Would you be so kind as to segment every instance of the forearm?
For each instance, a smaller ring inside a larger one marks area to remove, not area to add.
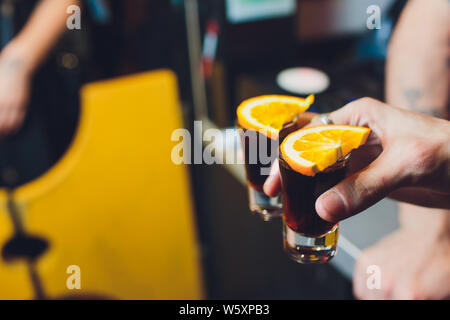
[[[398,24],[390,43],[386,71],[386,99],[388,104],[435,116],[448,118],[449,82],[448,62],[449,52],[448,44],[449,36],[449,2],[445,0],[411,0],[406,7]],[[450,233],[450,211],[446,210],[425,208],[399,202],[399,217],[402,227],[422,229],[423,233],[434,229],[438,235],[443,231]]]
[[[415,230],[419,233],[429,236],[435,236],[439,237],[444,236],[450,237],[450,211],[443,209],[432,209],[413,205],[405,203],[399,203],[398,213],[399,211],[399,223],[401,227],[410,230]]]
[[[79,4],[79,0],[41,0],[32,14],[30,18],[24,27],[20,32],[3,50],[2,55],[14,61],[12,63],[18,67],[22,68],[24,72],[32,74],[46,57],[61,35],[65,30],[67,15],[66,11],[68,6],[75,4]]]
[[[388,104],[439,117],[447,117],[449,82],[449,74],[448,70],[450,23],[449,15],[450,3],[446,0],[410,0],[402,15],[390,42],[386,70],[386,99]]]
[[[433,188],[416,192],[413,200],[409,200],[410,203],[414,203],[425,204],[415,201],[423,196],[425,202],[429,202],[431,208],[443,208],[441,209],[432,209],[407,203],[399,202],[399,221],[402,228],[417,230],[418,233],[422,232],[428,236],[433,237],[440,237],[444,236],[450,239],[450,207],[448,206],[450,197],[450,147],[448,138],[450,135],[450,122],[442,119],[432,119],[436,123],[429,130],[416,126],[415,129],[426,133],[430,135],[427,144],[431,144],[438,140],[439,142],[432,153],[433,158],[437,160],[436,165],[430,167],[425,171],[431,175],[427,180],[427,184]],[[412,157],[411,162],[412,164],[416,158]],[[435,137],[440,136],[439,140],[433,139]],[[431,133],[434,128],[435,132]]]

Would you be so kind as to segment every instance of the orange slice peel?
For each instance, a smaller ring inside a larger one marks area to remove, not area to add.
[[[357,148],[365,143],[370,133],[370,129],[363,127],[343,125],[322,125],[298,130],[288,135],[280,146],[280,150],[283,158],[292,169],[304,175],[313,176],[317,173],[324,170],[349,154],[352,150]]]
[[[280,95],[264,95],[245,100],[241,103],[237,109],[237,116],[239,124],[244,128],[259,131],[263,133],[272,139],[277,139],[279,131],[283,128],[283,125],[295,119],[299,113],[305,112],[314,101],[314,95],[310,95],[306,98],[302,98]]]

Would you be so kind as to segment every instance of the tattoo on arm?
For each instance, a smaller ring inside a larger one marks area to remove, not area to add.
[[[444,115],[442,111],[438,108],[432,107],[427,108],[421,107],[418,106],[418,102],[421,97],[422,97],[423,93],[421,90],[417,89],[406,89],[408,90],[404,90],[404,96],[407,101],[407,105],[408,109],[412,111],[417,112],[435,117],[443,117]]]
[[[21,59],[15,58],[13,59],[8,61],[3,65],[4,64],[0,64],[0,73],[4,73],[6,74],[10,72],[14,72],[15,71],[23,66],[23,62]]]

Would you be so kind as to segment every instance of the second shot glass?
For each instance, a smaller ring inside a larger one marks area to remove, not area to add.
[[[300,116],[305,112],[314,101],[314,94],[304,98],[280,95],[265,95],[248,99],[242,102],[237,109],[237,116],[236,127],[239,132],[248,188],[249,204],[250,211],[260,216],[263,220],[268,221],[272,219],[281,217],[283,212],[281,200],[280,196],[272,197],[266,196],[262,188],[270,172],[272,164],[277,160],[279,145],[288,134],[298,129],[304,121],[298,121]]]
[[[279,145],[288,134],[298,129],[297,117],[294,119],[284,124],[282,129],[279,134],[278,139],[275,140],[268,137],[262,132],[243,128],[236,122],[236,127],[239,133],[246,177],[250,211],[258,216],[265,221],[269,221],[275,218],[280,218],[283,213],[281,195],[270,197],[265,194],[263,190],[263,186],[270,172],[272,165],[278,156]]]

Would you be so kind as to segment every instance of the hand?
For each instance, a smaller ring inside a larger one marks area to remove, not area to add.
[[[0,137],[12,134],[19,129],[23,122],[25,115],[30,93],[30,74],[24,67],[20,58],[9,53],[6,48],[0,55]]]
[[[335,222],[347,218],[364,210],[389,195],[396,199],[426,206],[442,208],[450,208],[450,125],[448,121],[422,115],[393,107],[369,98],[365,98],[353,102],[334,112],[329,115],[330,119],[336,124],[365,126],[371,128],[372,132],[365,146],[354,152],[358,159],[357,168],[364,168],[349,176],[340,183],[320,196],[316,202],[316,211],[325,220]],[[274,169],[275,174],[269,177],[264,186],[264,190],[267,194],[272,196],[280,190],[280,180],[279,176]]]
[[[450,246],[450,236],[448,232],[437,233],[422,225],[421,230],[402,228],[382,240],[374,246],[364,251],[356,263],[353,281],[353,289],[355,297],[359,299],[400,299],[404,300],[417,299],[450,299],[450,293]],[[367,285],[367,278],[372,275],[367,273],[367,268],[372,265],[376,265],[379,269],[381,278],[379,290],[375,288],[369,289]]]

